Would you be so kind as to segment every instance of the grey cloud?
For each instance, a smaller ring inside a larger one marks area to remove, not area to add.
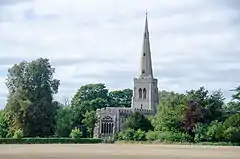
[[[110,58],[106,58],[90,57],[86,57],[84,58],[80,58],[70,59],[64,58],[66,59],[51,59],[52,64],[55,66],[65,66],[78,64],[82,65],[80,64],[85,64],[89,63],[90,66],[92,62],[93,63],[99,64],[108,63],[113,63],[117,65],[118,64],[124,63],[124,61],[120,59]]]

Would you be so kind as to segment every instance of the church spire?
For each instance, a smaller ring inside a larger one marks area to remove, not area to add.
[[[144,31],[143,45],[141,59],[141,68],[140,77],[144,78],[145,77],[149,78],[153,78],[152,65],[151,55],[150,48],[149,36],[148,25],[148,20],[147,18],[148,14],[146,10],[145,30]]]

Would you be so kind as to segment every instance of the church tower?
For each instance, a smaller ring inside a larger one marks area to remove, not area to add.
[[[154,114],[156,113],[159,101],[158,98],[158,89],[157,84],[158,86],[158,80],[154,78],[153,73],[151,56],[150,45],[149,36],[148,25],[147,12],[146,14],[145,27],[143,40],[143,44],[141,56],[140,73],[139,77],[138,78],[134,78],[134,88],[132,100],[132,106],[130,106],[134,109],[140,109],[151,110]]]

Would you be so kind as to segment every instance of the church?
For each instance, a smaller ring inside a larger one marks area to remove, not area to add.
[[[155,115],[157,111],[158,103],[159,105],[158,92],[158,81],[153,75],[152,61],[151,57],[150,44],[148,26],[148,19],[146,13],[145,27],[144,31],[142,51],[141,56],[140,73],[138,77],[133,79],[134,86],[131,107],[126,108],[122,107],[108,107],[96,110],[98,121],[95,126],[94,131],[94,138],[108,138],[112,136],[123,129],[123,125],[126,119],[133,113],[137,111],[144,115]]]

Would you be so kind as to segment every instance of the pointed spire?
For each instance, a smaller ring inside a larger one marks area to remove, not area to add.
[[[142,77],[153,78],[152,67],[151,55],[150,46],[149,35],[148,26],[148,22],[147,15],[148,17],[148,13],[146,10],[145,30],[144,31],[143,45],[141,59],[141,68],[140,77]]]

